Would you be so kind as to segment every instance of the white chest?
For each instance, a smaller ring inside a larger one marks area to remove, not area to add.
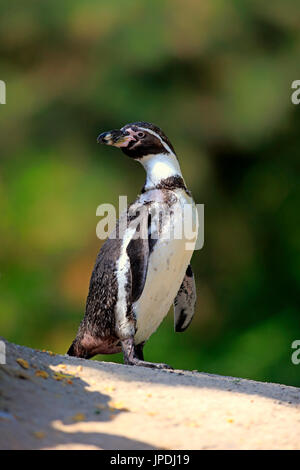
[[[154,248],[149,258],[147,276],[143,292],[141,296],[133,306],[137,321],[137,331],[135,337],[135,343],[138,344],[147,340],[158,327],[168,312],[172,304],[181,284],[192,255],[197,236],[196,215],[196,210],[191,198],[186,195],[185,192],[180,190],[177,201],[172,207],[172,216],[163,220],[161,233],[154,246]],[[191,231],[186,229],[183,219],[190,212],[193,218],[194,235],[191,239]],[[184,211],[184,205],[191,205],[188,211]]]

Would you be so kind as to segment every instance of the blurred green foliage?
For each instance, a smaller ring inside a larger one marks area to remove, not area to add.
[[[0,106],[1,151],[0,197],[1,223],[0,334],[14,342],[65,353],[83,315],[90,274],[100,243],[96,236],[96,207],[103,202],[117,203],[119,194],[125,194],[133,201],[143,184],[144,169],[115,149],[96,146],[97,133],[137,120],[153,121],[164,130],[177,150],[185,178],[197,202],[205,204],[205,246],[194,254],[192,263],[196,274],[198,295],[197,313],[191,327],[183,334],[174,334],[171,313],[145,347],[147,360],[168,362],[177,368],[197,369],[209,372],[300,385],[300,368],[291,363],[291,342],[299,337],[300,230],[299,215],[299,139],[300,109],[290,101],[292,80],[299,79],[300,34],[299,27],[299,5],[294,1],[172,0],[112,0],[20,1],[0,2],[0,78],[7,84],[7,104]],[[109,360],[121,360],[120,355],[100,357]]]

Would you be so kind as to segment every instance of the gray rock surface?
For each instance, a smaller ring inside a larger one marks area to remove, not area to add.
[[[84,360],[35,350],[6,342],[7,364],[0,366],[0,449],[7,449],[192,449],[300,449],[300,388],[188,371],[155,370],[110,363]]]

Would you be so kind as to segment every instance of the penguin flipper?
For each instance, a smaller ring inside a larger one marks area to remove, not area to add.
[[[143,291],[145,284],[148,269],[149,249],[148,239],[140,238],[132,238],[127,247],[127,254],[129,258],[130,263],[131,277],[131,303],[136,302],[140,297]]]
[[[190,265],[189,265],[179,290],[174,300],[174,328],[176,332],[184,332],[191,322],[194,315],[194,312],[196,300],[196,289],[194,276]]]

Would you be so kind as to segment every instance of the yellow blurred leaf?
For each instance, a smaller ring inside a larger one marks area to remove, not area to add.
[[[199,424],[193,421],[190,421],[185,424],[185,425],[189,427],[199,427]]]
[[[25,369],[28,369],[29,367],[29,365],[27,361],[21,358],[19,358],[16,360],[19,365]]]
[[[84,421],[86,419],[85,414],[81,413],[76,413],[78,414],[75,414],[72,418],[73,421],[77,422]]]
[[[108,404],[111,411],[117,410],[122,411],[130,411],[127,407],[126,408],[122,402],[116,402],[110,401]]]
[[[67,379],[65,380],[73,379],[74,377],[73,375],[69,374],[64,374],[59,372],[55,372],[53,376],[54,379],[58,380],[62,380]]]
[[[36,431],[34,432],[33,433],[34,437],[36,437],[38,439],[43,439],[45,437],[45,433],[41,431]]]
[[[45,378],[43,379],[47,379],[49,376],[50,375],[46,372],[42,370],[39,370],[35,371],[35,376]]]

